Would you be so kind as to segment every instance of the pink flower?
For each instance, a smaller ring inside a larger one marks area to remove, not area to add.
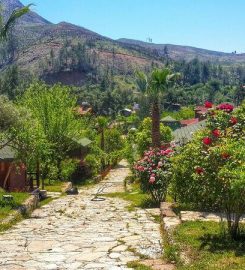
[[[203,139],[203,143],[206,145],[210,145],[212,143],[212,139],[209,137],[204,137]]]
[[[150,185],[151,184],[154,184],[155,180],[155,177],[153,176],[151,176],[149,180]]]
[[[200,175],[200,174],[204,173],[204,169],[201,167],[197,167],[195,170],[196,173]]]
[[[212,108],[213,106],[213,104],[211,102],[207,101],[205,103],[205,108]]]
[[[163,164],[160,160],[158,163],[158,167],[162,167],[163,165]]]
[[[214,135],[217,139],[220,135],[220,130],[216,129],[212,131],[213,137]]]
[[[233,126],[234,125],[238,123],[238,121],[236,117],[231,117],[230,122]]]

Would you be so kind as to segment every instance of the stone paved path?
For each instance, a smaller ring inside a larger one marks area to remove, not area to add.
[[[122,269],[129,269],[126,265],[129,261],[139,260],[139,254],[145,255],[155,259],[161,257],[160,229],[160,225],[155,223],[150,210],[145,210],[139,209],[135,211],[129,212],[125,209],[129,202],[115,198],[107,198],[103,201],[91,201],[98,188],[106,185],[104,192],[108,192],[123,191],[123,181],[129,172],[126,162],[122,161],[117,168],[111,171],[106,180],[92,188],[81,190],[79,196],[68,196],[60,198],[41,208],[34,211],[30,219],[26,219],[18,224],[9,231],[0,236],[0,270],[21,270],[70,269],[109,269],[113,270]]]

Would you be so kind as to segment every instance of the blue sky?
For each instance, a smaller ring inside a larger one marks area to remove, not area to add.
[[[22,0],[23,4],[33,3],[37,5],[32,9],[37,12],[42,16],[54,23],[65,21],[73,23],[84,27],[106,36],[116,39],[124,37],[146,41],[148,37],[152,38],[154,43],[168,43],[182,45],[187,45],[219,51],[231,52],[235,50],[238,52],[245,52],[245,0]]]

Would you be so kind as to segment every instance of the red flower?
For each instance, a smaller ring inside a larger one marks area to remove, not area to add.
[[[227,159],[231,156],[227,153],[225,152],[221,154],[221,156],[223,159]]]
[[[231,116],[230,123],[233,125],[237,124],[238,120],[236,119],[238,118],[232,117]]]
[[[220,130],[216,129],[212,131],[213,137],[214,135],[217,139],[220,135]]]
[[[203,143],[206,145],[210,145],[212,143],[212,139],[209,137],[204,137],[203,139]]]
[[[197,167],[195,170],[196,173],[200,175],[200,174],[204,173],[204,169],[201,167]]]
[[[212,108],[213,106],[213,104],[211,102],[207,101],[205,103],[205,108]]]
[[[233,111],[234,107],[234,106],[228,103],[223,103],[217,106],[217,108],[218,110],[222,110],[229,113]]]

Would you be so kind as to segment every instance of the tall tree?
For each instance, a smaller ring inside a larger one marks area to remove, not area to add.
[[[150,100],[151,104],[152,129],[152,147],[160,147],[161,143],[160,128],[160,117],[159,98],[180,75],[179,73],[171,73],[170,69],[165,68],[163,69],[157,69],[153,70],[149,77],[141,72],[137,72],[137,78],[136,82],[138,87],[140,91],[147,95]]]

